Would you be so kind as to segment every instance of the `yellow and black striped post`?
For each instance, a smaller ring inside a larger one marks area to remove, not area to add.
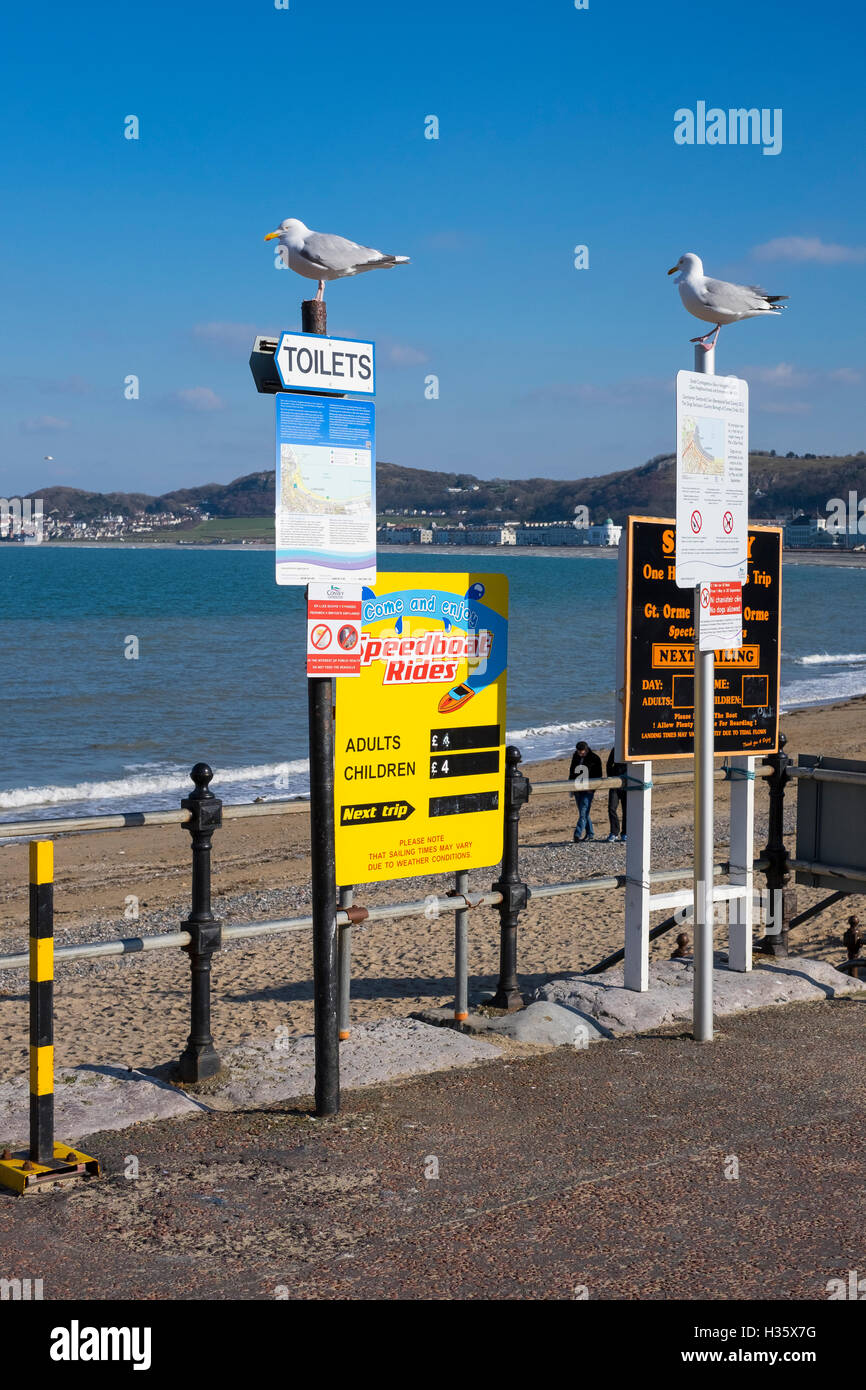
[[[30,1150],[13,1153],[5,1148],[0,1155],[0,1185],[21,1194],[55,1182],[99,1175],[99,1162],[88,1155],[54,1139],[54,1061],[53,1008],[54,958],[53,915],[54,849],[52,841],[30,841],[29,851],[30,907],[29,947],[30,1011],[29,1085],[30,1095]]]
[[[30,884],[29,973],[30,985],[30,1157],[35,1163],[50,1164],[54,1158],[54,1064],[53,1011],[54,951],[53,905],[54,849],[52,841],[31,841],[29,846]]]

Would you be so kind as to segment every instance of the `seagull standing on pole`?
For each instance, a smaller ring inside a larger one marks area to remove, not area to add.
[[[325,282],[354,275],[377,268],[389,268],[409,261],[408,257],[388,254],[333,234],[314,232],[298,219],[290,218],[283,221],[278,229],[266,235],[264,240],[278,239],[283,252],[284,263],[301,276],[319,281],[316,300],[324,301]]]
[[[714,347],[721,326],[749,318],[768,314],[779,315],[781,301],[787,299],[787,295],[769,295],[758,286],[746,286],[705,277],[701,259],[693,253],[685,253],[667,273],[671,275],[680,272],[676,281],[683,304],[688,311],[700,320],[714,324],[714,329],[689,341],[700,344],[706,352]],[[712,336],[712,342],[705,341]]]

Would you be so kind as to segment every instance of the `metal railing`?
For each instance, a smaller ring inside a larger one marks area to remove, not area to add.
[[[220,1066],[210,1031],[210,968],[213,955],[227,942],[312,930],[313,917],[305,916],[223,926],[210,911],[212,835],[225,818],[291,813],[305,809],[308,803],[302,799],[226,806],[208,788],[213,775],[207,764],[196,764],[190,774],[196,789],[183,799],[179,810],[0,824],[0,836],[59,834],[131,828],[146,825],[181,825],[190,833],[192,852],[192,900],[190,913],[179,931],[60,946],[54,955],[58,964],[180,947],[190,956],[192,1028],[180,1065],[181,1079],[198,1082]],[[466,922],[470,911],[480,907],[496,908],[500,915],[500,964],[497,990],[491,1002],[494,1007],[511,1008],[523,1005],[517,973],[517,929],[519,916],[533,896],[539,900],[577,893],[620,890],[630,882],[625,873],[531,887],[519,877],[519,815],[531,792],[544,794],[580,790],[629,789],[629,775],[586,781],[545,782],[532,786],[519,769],[520,751],[510,746],[506,751],[503,853],[500,877],[488,892],[468,892],[465,872],[457,874],[455,890],[448,894],[366,908],[353,902],[352,889],[343,887],[335,920],[341,943],[340,1036],[348,1036],[351,930],[361,923],[455,914],[455,1019],[463,1022],[467,1008]],[[754,773],[768,779],[770,795],[770,834],[767,846],[752,868],[766,873],[768,889],[783,892],[782,932],[767,946],[760,942],[756,949],[787,955],[787,932],[795,905],[792,892],[786,886],[792,868],[831,873],[844,880],[859,876],[843,866],[816,865],[788,857],[781,832],[785,783],[793,776],[808,776],[817,780],[866,782],[866,775],[790,767],[783,748]],[[652,884],[689,879],[692,866],[651,871],[647,877]],[[27,951],[0,955],[0,973],[28,965]],[[689,771],[654,775],[653,785],[677,785],[694,780]],[[652,940],[671,928],[678,920],[675,915],[652,929]],[[593,973],[608,968],[623,957],[620,950],[595,967]],[[731,768],[719,768],[714,775],[716,781],[731,780]],[[729,862],[714,863],[714,876],[730,873]]]

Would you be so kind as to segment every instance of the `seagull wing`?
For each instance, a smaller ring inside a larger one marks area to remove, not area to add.
[[[769,309],[777,300],[788,296],[769,296],[760,287],[739,285],[734,283],[705,278],[700,295],[702,302],[712,309],[716,309],[730,313],[758,312]]]
[[[392,258],[384,256],[380,251],[360,245],[339,236],[323,233],[313,233],[307,237],[298,254],[316,269],[325,269],[333,271],[344,271],[369,265]]]

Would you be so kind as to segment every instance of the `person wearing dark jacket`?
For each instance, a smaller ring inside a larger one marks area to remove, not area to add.
[[[599,756],[591,750],[586,742],[582,740],[577,742],[571,761],[569,773],[569,780],[585,781],[602,777],[602,765]],[[586,790],[575,790],[574,796],[578,811],[578,821],[573,838],[576,843],[582,839],[589,841],[595,839],[590,813],[594,792]]]
[[[608,836],[608,841],[615,841],[620,838],[625,843],[627,836],[627,802],[625,788],[610,788],[608,794],[608,812],[610,832]],[[627,765],[615,762],[615,749],[611,748],[606,765],[606,772],[608,777],[624,776],[627,771]],[[622,819],[622,833],[620,836],[620,823],[619,816],[620,808]]]

